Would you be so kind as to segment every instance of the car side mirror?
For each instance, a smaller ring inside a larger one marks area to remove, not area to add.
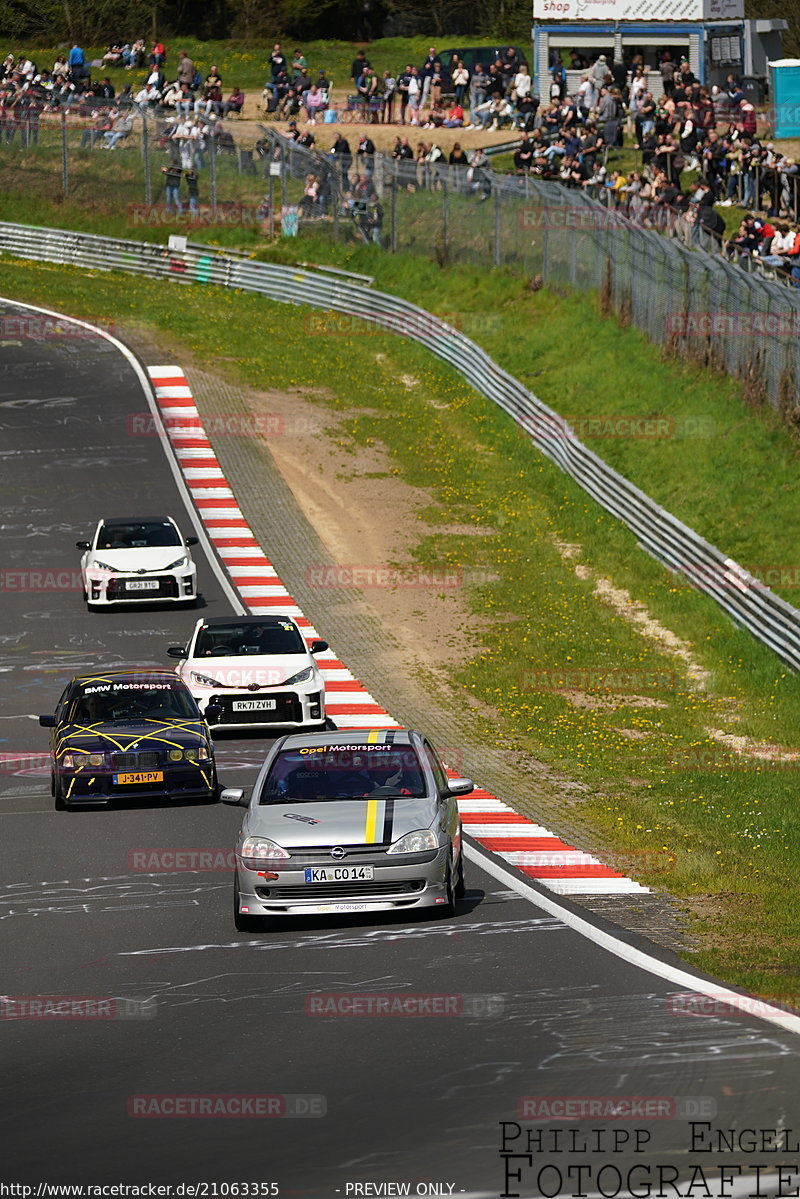
[[[75,543],[77,548],[84,550],[87,550],[91,548],[91,541],[81,540]]]
[[[326,650],[330,647],[326,641],[317,639],[312,641],[310,648],[311,654],[316,654]]]
[[[199,544],[199,538],[195,536],[190,536],[185,539],[186,545],[190,547],[194,546]]]
[[[237,788],[227,788],[222,790],[220,797],[220,801],[225,804],[232,806],[249,806],[249,800],[245,798],[243,789]]]
[[[187,655],[185,648],[182,646],[171,646],[167,648],[167,656],[176,659],[185,659]]]
[[[56,718],[52,715],[40,715],[38,719],[40,726],[47,728],[56,728]]]
[[[467,778],[456,778],[448,780],[448,788],[451,794],[458,796],[470,794],[474,789],[474,785],[473,781]]]

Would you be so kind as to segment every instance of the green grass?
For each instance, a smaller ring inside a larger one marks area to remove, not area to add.
[[[800,681],[702,595],[678,585],[636,545],[634,537],[529,445],[508,418],[415,344],[387,336],[309,337],[303,313],[253,296],[200,288],[172,291],[165,283],[5,261],[3,293],[80,314],[104,314],[133,329],[169,330],[174,356],[190,355],[248,386],[325,390],[330,408],[345,421],[336,436],[354,446],[382,442],[391,456],[394,471],[432,495],[416,555],[421,566],[447,565],[494,580],[468,589],[474,613],[487,618],[480,654],[453,673],[459,687],[497,713],[486,724],[486,740],[547,763],[590,788],[582,809],[622,853],[639,862],[638,876],[670,889],[703,915],[701,952],[692,959],[722,977],[769,995],[796,992],[800,943],[798,812],[794,771],[737,756],[709,737],[709,728],[791,748],[800,720]],[[460,311],[463,327],[523,379],[535,376],[537,394],[563,411],[619,411],[710,412],[717,423],[710,442],[601,443],[599,450],[727,548],[793,561],[797,488],[794,441],[767,416],[748,411],[735,384],[686,365],[664,362],[642,336],[598,315],[593,299],[530,292],[513,274],[452,268],[444,273],[425,260],[358,249],[344,256],[326,244],[302,252],[377,275],[379,285],[444,312]],[[594,577],[608,578],[686,642],[708,678],[705,687],[694,685],[685,666],[594,594]],[[579,707],[551,685],[563,670],[649,672],[633,689],[659,706],[643,706],[632,696],[578,684],[595,706]],[[455,523],[495,530],[481,537],[443,535],[440,527]],[[555,541],[579,546],[573,562],[563,561]],[[418,378],[419,385],[397,395],[402,372]],[[357,377],[359,416],[351,416],[352,379]],[[287,261],[299,249],[283,246]],[[772,503],[763,504],[767,479]]]

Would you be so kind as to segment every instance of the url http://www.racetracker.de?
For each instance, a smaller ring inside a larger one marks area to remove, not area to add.
[[[128,1197],[132,1199],[174,1199],[238,1199],[242,1197],[280,1196],[279,1183],[262,1181],[258,1182],[234,1182],[228,1183],[204,1182],[165,1184],[148,1183],[136,1184],[59,1184],[43,1182],[32,1184],[0,1182],[0,1199],[8,1196],[17,1199],[62,1199],[69,1197],[76,1199],[108,1199],[112,1197]]]

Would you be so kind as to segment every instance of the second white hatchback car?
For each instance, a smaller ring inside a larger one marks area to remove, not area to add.
[[[175,672],[187,683],[210,727],[288,728],[303,731],[325,728],[324,682],[313,656],[329,648],[327,642],[315,639],[308,647],[299,628],[290,616],[277,614],[273,616],[237,616],[199,619],[187,646],[170,646],[168,656],[181,660]]]
[[[90,608],[116,603],[147,602],[164,602],[194,605],[197,597],[196,570],[189,547],[198,543],[198,537],[184,537],[172,517],[119,518],[104,518],[98,522],[93,541],[77,541],[76,546],[84,551],[80,565],[84,595]]]

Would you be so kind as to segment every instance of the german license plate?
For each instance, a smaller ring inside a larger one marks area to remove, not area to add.
[[[155,783],[164,781],[164,776],[163,771],[152,771],[150,772],[124,773],[113,774],[113,781],[115,785],[130,785]]]
[[[231,709],[235,712],[258,711],[275,710],[277,702],[274,698],[272,699],[260,699],[233,701]]]
[[[125,582],[125,589],[128,591],[151,591],[160,589],[158,580],[129,580]]]
[[[373,866],[338,866],[330,867],[304,868],[305,883],[315,883],[353,881],[369,881],[373,879]]]

